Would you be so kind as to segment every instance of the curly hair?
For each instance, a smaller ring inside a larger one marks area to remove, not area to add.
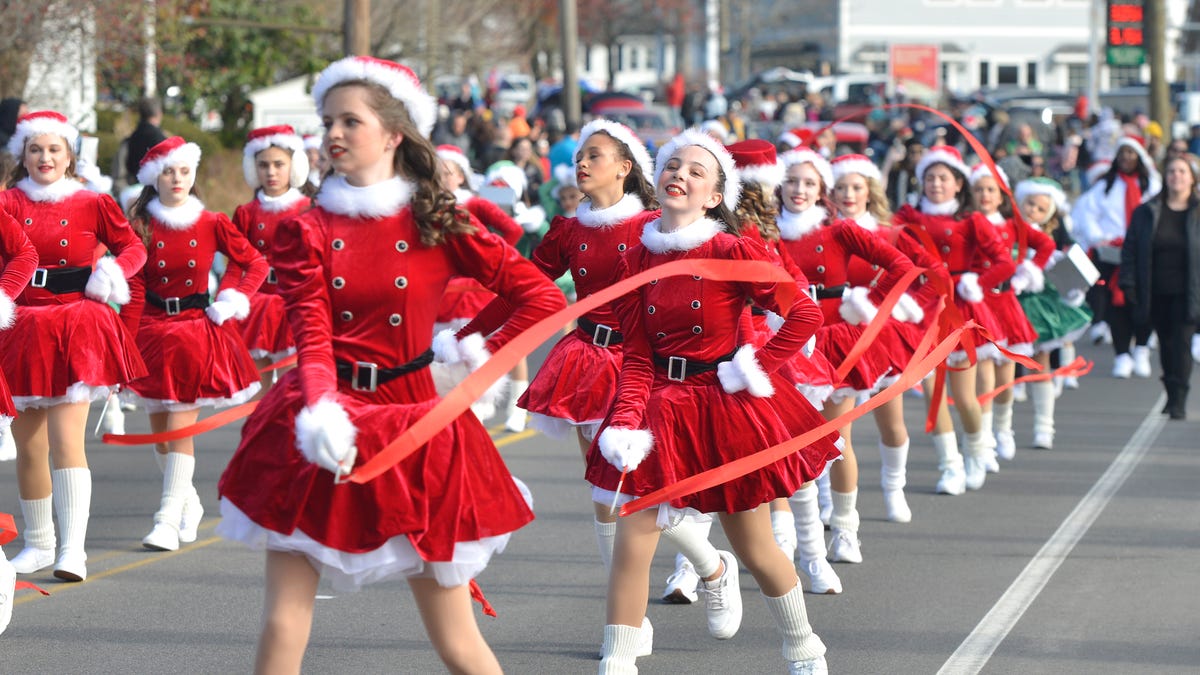
[[[775,199],[770,199],[767,195],[772,194],[761,183],[750,181],[743,184],[742,196],[735,214],[740,223],[753,223],[765,241],[777,241],[781,239],[780,231],[776,222],[779,212]]]
[[[874,217],[880,226],[890,225],[893,215],[885,190],[881,182],[872,177],[864,176],[868,187],[867,212]]]

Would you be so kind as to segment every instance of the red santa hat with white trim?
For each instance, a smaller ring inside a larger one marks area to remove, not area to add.
[[[148,150],[140,162],[137,177],[138,182],[145,186],[155,186],[157,179],[167,167],[186,166],[194,173],[198,166],[201,156],[201,149],[197,144],[188,142],[181,136],[173,136],[157,144]]]
[[[467,186],[472,190],[478,189],[478,179],[462,149],[457,146],[446,144],[437,146],[436,150],[437,154],[440,159],[451,162],[458,166],[462,173]]]
[[[322,136],[318,134],[305,134],[303,137],[303,141],[304,149],[307,150],[314,149],[319,150],[322,145]]]
[[[723,203],[732,211],[736,210],[741,196],[741,180],[733,158],[723,145],[711,136],[698,128],[693,127],[685,130],[663,145],[658,151],[655,164],[654,185],[657,186],[666,164],[677,150],[689,146],[699,146],[710,152],[717,160],[724,177]]]
[[[860,175],[878,182],[882,182],[882,176],[879,167],[867,156],[860,154],[846,154],[835,158],[831,164],[832,175],[835,182],[843,176],[851,173]]]
[[[740,178],[743,184],[752,182],[760,184],[768,191],[772,191],[782,184],[786,169],[778,160],[775,146],[767,141],[759,139],[750,139],[725,146],[733,158]]]
[[[929,148],[918,163],[916,169],[917,175],[923,180],[925,171],[935,164],[943,164],[960,173],[963,178],[969,177],[971,172],[970,168],[964,162],[960,152],[952,146],[944,145]]]
[[[807,145],[813,140],[815,133],[810,129],[802,127],[798,127],[784,132],[779,136],[779,141],[791,148],[796,148],[800,146]]]
[[[368,56],[351,56],[339,60],[326,67],[318,76],[312,90],[312,94],[319,114],[323,114],[323,102],[329,91],[337,85],[349,82],[364,81],[380,85],[395,98],[402,102],[415,125],[422,134],[428,137],[432,131],[437,117],[437,101],[425,91],[415,73],[409,67],[390,61]]]
[[[46,134],[52,134],[62,137],[70,148],[72,155],[75,155],[75,145],[79,136],[78,130],[70,124],[65,116],[55,111],[47,110],[27,113],[18,119],[14,133],[9,140],[7,147],[8,151],[18,158],[22,156],[26,141],[30,138]]]
[[[818,153],[807,147],[801,147],[784,153],[779,158],[785,168],[785,172],[794,165],[807,163],[811,164],[821,177],[825,191],[832,189],[834,179],[830,163]]]
[[[973,186],[982,178],[992,175],[992,172],[985,162],[980,162],[972,168],[968,177],[970,186]],[[996,164],[995,169],[999,182],[1006,186],[1011,186],[1008,176],[1000,166]]]
[[[306,184],[309,172],[309,164],[303,140],[290,125],[274,125],[253,130],[248,134],[243,156],[243,171],[246,182],[253,190],[261,187],[256,167],[256,158],[259,152],[271,147],[276,147],[291,153],[291,165],[289,179],[289,187],[298,188]]]
[[[580,131],[576,148],[582,148],[590,136],[597,132],[603,132],[627,147],[634,160],[640,168],[645,179],[649,181],[653,175],[653,162],[645,145],[628,126],[609,120],[600,118],[587,123]]]

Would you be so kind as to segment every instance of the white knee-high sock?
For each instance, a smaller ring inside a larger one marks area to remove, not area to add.
[[[25,546],[42,550],[51,551],[55,549],[56,543],[53,521],[52,504],[52,497],[47,497],[40,499],[31,500],[19,499],[24,524],[23,535]]]
[[[603,522],[598,520],[594,520],[594,526],[600,557],[606,571],[611,570],[612,561],[616,530],[616,522]]]
[[[789,500],[795,522],[797,541],[797,557],[803,569],[812,561],[825,558],[826,546],[824,538],[824,528],[819,516],[819,508],[817,498],[817,485],[810,484],[792,495]]]
[[[666,539],[691,562],[697,573],[703,579],[716,573],[720,567],[720,558],[716,548],[712,545],[708,538],[712,525],[711,517],[697,520],[694,516],[685,516],[679,523],[662,531],[662,537]]]
[[[1035,433],[1045,433],[1052,434],[1056,431],[1054,419],[1056,403],[1053,383],[1049,381],[1030,382],[1030,390],[1034,411],[1033,429]]]
[[[796,661],[812,659],[822,656],[826,653],[826,646],[814,632],[808,620],[801,586],[798,580],[796,586],[785,595],[775,598],[763,596],[769,610],[777,625],[783,639],[783,656],[786,661]]]
[[[844,492],[831,491],[833,509],[830,524],[831,528],[857,532],[860,520],[856,505],[858,491],[857,488],[849,492]]]
[[[86,468],[67,468],[52,471],[53,496],[54,506],[57,513],[61,532],[61,549],[64,553],[68,552],[77,553],[85,557],[84,551],[87,528],[90,517],[90,507],[92,492],[92,478],[90,470]]]

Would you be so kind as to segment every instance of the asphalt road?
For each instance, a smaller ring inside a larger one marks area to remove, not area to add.
[[[1200,410],[1193,397],[1189,422],[1168,421],[1161,414],[1159,381],[1110,379],[1111,354],[1105,348],[1081,346],[1080,353],[1098,363],[1081,388],[1059,398],[1057,447],[1051,451],[1031,451],[1031,404],[1016,404],[1017,456],[980,491],[957,497],[933,495],[936,462],[929,438],[914,432],[907,491],[915,520],[903,525],[883,521],[875,433],[869,417],[854,430],[861,463],[860,505],[864,564],[836,566],[846,588],[842,596],[806,596],[809,617],[829,648],[828,662],[833,673],[1194,673],[1200,671]],[[236,424],[198,438],[197,486],[208,511],[197,542],[174,553],[152,553],[139,546],[159,501],[160,479],[148,447],[89,446],[95,492],[88,543],[90,579],[81,584],[60,583],[46,571],[30,578],[53,594],[46,598],[24,590],[17,597],[12,625],[0,639],[0,673],[245,673],[251,669],[262,604],[262,556],[215,537],[216,480],[239,439]],[[480,619],[484,632],[506,670],[513,673],[594,673],[604,620],[604,576],[597,556],[579,450],[533,433],[493,433],[513,471],[534,490],[537,520],[519,533],[479,580],[500,617]],[[423,673],[443,671],[425,638],[405,583],[394,582],[339,596],[323,586],[305,666],[306,672]],[[650,605],[656,631],[653,655],[638,660],[642,673],[782,673],[778,636],[749,574],[742,575],[745,617],[738,636],[722,643],[707,637],[702,606]],[[11,464],[0,465],[0,510],[19,513],[15,474]],[[670,570],[671,553],[663,547],[655,561],[653,599]],[[910,429],[920,429],[921,402],[906,398]],[[144,414],[130,414],[129,432],[146,431]]]

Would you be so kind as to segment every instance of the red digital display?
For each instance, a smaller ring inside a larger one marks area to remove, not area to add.
[[[1143,27],[1144,13],[1143,3],[1139,0],[1110,0],[1108,6],[1107,26],[1108,30],[1108,45],[1114,47],[1142,47],[1144,43]]]

